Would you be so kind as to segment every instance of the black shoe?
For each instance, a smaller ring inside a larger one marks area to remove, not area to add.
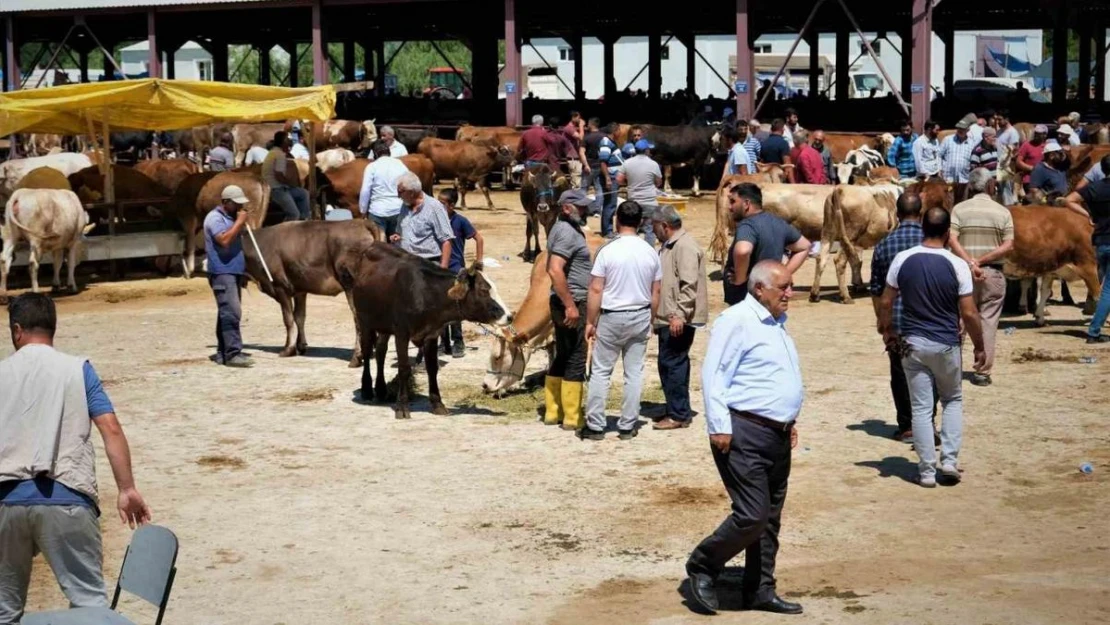
[[[633,429],[629,430],[619,430],[619,440],[630,440],[638,435],[638,430]]]
[[[702,574],[689,574],[688,579],[689,579],[690,591],[696,605],[710,614],[716,614],[719,608],[719,604],[714,582],[709,576]]]
[[[752,605],[750,609],[756,611],[763,611],[781,614],[801,614],[803,610],[802,606],[797,603],[787,602],[776,595],[771,600]]]
[[[462,342],[458,342],[453,345],[451,352],[452,357],[457,359],[465,357],[465,347]]]
[[[583,440],[593,440],[597,441],[604,440],[605,436],[603,431],[599,431],[593,430],[588,427],[583,427],[578,434],[579,438]]]
[[[1105,335],[1101,334],[1097,336],[1087,336],[1086,343],[1090,344],[1105,343],[1110,342],[1110,335]]]

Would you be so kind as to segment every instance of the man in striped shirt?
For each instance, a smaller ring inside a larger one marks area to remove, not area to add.
[[[759,162],[759,156],[761,148],[761,144],[754,134],[759,127],[759,122],[754,119],[750,121],[741,120],[736,123],[736,129],[739,136],[740,143],[748,154],[750,163],[754,164]]]
[[[979,145],[973,149],[970,159],[970,168],[973,170],[979,168],[985,168],[992,173],[997,170],[998,162],[999,158],[997,144],[997,131],[992,127],[985,127],[983,131],[982,139]]]

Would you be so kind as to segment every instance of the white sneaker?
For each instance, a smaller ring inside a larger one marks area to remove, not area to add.
[[[921,486],[927,488],[934,488],[937,484],[935,475],[931,475],[927,476],[919,476],[918,481]]]
[[[961,474],[958,468],[955,464],[946,464],[941,467],[940,471],[943,476],[954,483],[958,483],[961,479]]]

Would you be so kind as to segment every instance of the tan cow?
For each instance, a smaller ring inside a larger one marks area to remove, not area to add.
[[[378,137],[374,119],[361,122],[357,121],[333,119],[313,124],[313,145],[306,144],[307,149],[314,149],[318,152],[334,148],[344,148],[352,150],[363,151],[368,149]],[[270,137],[267,141],[273,138],[271,133]]]
[[[834,163],[843,163],[849,152],[862,147],[868,147],[880,153],[884,159],[894,141],[893,135],[889,133],[860,133],[832,132],[826,131],[824,145],[829,149]]]
[[[316,158],[317,167],[320,171],[325,172],[339,167],[355,160],[356,156],[354,152],[349,149],[343,148],[335,148],[326,150],[317,153]]]
[[[320,172],[317,179],[321,205],[328,205],[349,210],[355,218],[361,217],[358,203],[365,170],[370,163],[369,159],[357,158],[351,162],[325,172]],[[434,165],[424,154],[409,154],[398,159],[421,180],[423,190],[430,195],[433,193]]]
[[[274,134],[279,131],[291,132],[293,125],[293,121],[289,120],[283,123],[252,123],[236,124],[231,127],[231,132],[233,139],[236,166],[241,166],[245,160],[246,154],[252,147],[257,146],[265,148],[268,142],[272,141]]]
[[[164,187],[171,192],[175,190],[186,177],[200,171],[200,167],[194,162],[186,158],[177,158],[173,159],[154,159],[140,161],[134,166],[134,170],[140,172]]]
[[[723,262],[726,251],[732,241],[735,222],[732,217],[728,201],[728,194],[732,187],[740,183],[749,182],[754,184],[775,183],[782,183],[786,176],[784,167],[776,164],[756,164],[760,173],[728,175],[723,176],[716,192],[716,220],[710,244],[710,261],[718,263]],[[794,165],[786,165],[787,169]]]
[[[67,176],[92,165],[93,161],[87,155],[74,153],[60,153],[46,156],[10,160],[0,164],[0,202],[6,202],[25,175],[31,171],[40,167],[49,167],[57,170]]]
[[[201,172],[188,176],[178,187],[170,201],[170,208],[181,223],[185,236],[182,264],[184,276],[189,279],[195,271],[195,254],[198,247],[197,235],[207,214],[221,203],[221,193],[227,185],[239,185],[250,201],[244,208],[249,214],[248,222],[255,230],[262,226],[270,200],[270,187],[262,181],[260,176],[252,172],[230,171],[225,172]]]
[[[52,284],[55,289],[60,288],[60,275],[64,253],[68,253],[68,286],[71,292],[76,293],[75,271],[80,253],[81,239],[88,224],[88,217],[77,195],[71,191],[59,189],[17,189],[6,203],[4,224],[0,224],[0,238],[4,246],[0,254],[0,296],[7,296],[7,279],[14,257],[15,249],[21,239],[26,239],[30,245],[29,268],[33,292],[39,292],[38,272],[40,261],[44,253],[53,252],[53,263],[54,275]]]
[[[446,140],[429,137],[420,142],[418,150],[434,163],[437,178],[456,179],[461,199],[459,207],[466,210],[466,184],[475,183],[485,196],[488,208],[493,209],[494,205],[490,197],[487,178],[490,172],[508,166],[512,161],[512,152],[503,145],[495,146],[475,142]]]
[[[834,187],[829,185],[759,183],[763,196],[763,210],[778,216],[797,228],[810,241],[820,240],[824,218],[824,202]],[[723,263],[731,246],[736,224],[729,211],[728,190],[720,187],[717,194],[717,215],[726,214],[729,221],[721,236],[717,236],[716,229],[710,250],[712,262]]]
[[[821,245],[817,260],[810,298],[811,303],[820,300],[820,279],[834,241],[840,243],[840,250],[835,259],[835,265],[841,302],[845,304],[853,303],[846,284],[846,266],[850,264],[852,269],[852,283],[854,287],[863,285],[861,250],[873,247],[897,226],[896,201],[903,191],[900,185],[889,184],[876,186],[836,185],[825,201],[824,225],[821,235]]]

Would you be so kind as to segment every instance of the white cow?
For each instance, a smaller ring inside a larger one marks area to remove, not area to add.
[[[862,146],[848,152],[843,162],[834,165],[838,181],[842,184],[850,184],[857,175],[865,179],[870,178],[870,170],[886,165],[884,156],[869,146]]]
[[[24,176],[31,171],[40,167],[49,167],[57,170],[67,177],[72,174],[93,165],[93,161],[88,155],[79,153],[58,153],[39,157],[9,160],[0,164],[0,202],[7,202]]]
[[[29,269],[33,292],[39,292],[38,273],[40,259],[45,252],[53,252],[53,288],[59,288],[63,252],[68,251],[68,286],[71,292],[76,292],[75,271],[80,251],[81,239],[88,225],[88,216],[78,196],[73,191],[53,189],[19,189],[12,194],[6,205],[4,224],[0,225],[0,236],[4,246],[0,254],[0,294],[7,294],[7,279],[13,260],[15,249],[21,239],[26,238],[30,246]]]
[[[339,167],[347,163],[354,161],[356,157],[353,151],[343,148],[333,148],[316,153],[316,163],[318,168],[322,173]]]

